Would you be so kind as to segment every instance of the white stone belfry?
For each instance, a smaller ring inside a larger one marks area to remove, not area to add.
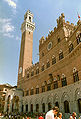
[[[22,25],[21,24],[21,29],[22,33],[27,30],[31,32],[33,32],[35,28],[35,23],[33,21],[33,15],[30,11],[29,9],[25,14],[24,17],[24,21]]]

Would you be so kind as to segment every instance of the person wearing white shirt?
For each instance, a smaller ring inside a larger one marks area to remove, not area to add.
[[[46,113],[45,119],[54,119],[54,118],[57,114],[59,110],[59,108],[55,106],[54,108]]]
[[[62,114],[63,113],[59,112],[58,117],[58,119],[62,119]]]

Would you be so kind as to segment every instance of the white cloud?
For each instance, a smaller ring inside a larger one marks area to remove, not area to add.
[[[5,1],[9,4],[8,5],[15,9],[16,9],[16,3],[14,1],[10,0],[3,0]]]
[[[5,37],[14,38],[14,35],[13,35],[9,33],[4,33],[4,35]]]
[[[1,25],[0,29],[0,33],[4,36],[11,37],[11,38],[15,36],[12,35],[12,31],[13,32],[15,28],[14,27],[11,23],[11,19],[4,19],[0,18],[0,27]]]

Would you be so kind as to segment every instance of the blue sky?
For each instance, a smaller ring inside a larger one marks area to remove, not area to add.
[[[34,21],[36,25],[36,28],[34,32],[33,41],[33,63],[37,62],[39,59],[38,55],[37,55],[39,51],[39,41],[42,36],[45,36],[45,38],[48,34],[49,30],[53,30],[56,25],[56,19],[61,15],[59,14],[64,13],[65,15],[65,19],[66,21],[70,21],[70,23],[72,23],[76,24],[78,20],[77,13],[78,12],[81,16],[81,0],[59,0],[0,0],[0,84],[7,83],[8,83],[12,85],[17,85],[18,66],[19,62],[20,49],[21,37],[21,30],[20,30],[22,22],[23,22],[25,12],[29,9],[34,15]]]

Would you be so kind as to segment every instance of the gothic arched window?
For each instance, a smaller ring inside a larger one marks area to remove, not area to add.
[[[59,107],[59,103],[57,102],[56,101],[55,106]]]
[[[51,84],[47,84],[47,91],[51,90]]]
[[[58,87],[58,81],[54,81],[54,89],[57,89]]]
[[[42,71],[44,71],[44,65],[43,63],[41,70]]]
[[[31,95],[35,94],[34,93],[34,89],[32,88],[30,92]]]
[[[62,49],[61,51],[60,49],[59,56],[59,60],[63,59],[64,58],[63,53]]]
[[[46,67],[49,68],[50,66],[50,62],[48,60]]]
[[[32,71],[31,74],[31,76],[34,76],[34,71]]]
[[[66,99],[66,101],[64,101],[64,107],[65,113],[69,113],[70,112],[69,109],[69,103]]]
[[[78,103],[79,113],[81,113],[81,99],[78,99]]]
[[[26,96],[30,95],[29,94],[29,90],[26,91]]]
[[[29,78],[29,73],[27,73],[27,78]]]
[[[39,74],[39,68],[36,69],[36,74]]]
[[[52,65],[56,63],[56,57],[54,57],[56,56],[52,57]]]
[[[73,74],[74,82],[79,81],[78,71],[74,73]]]
[[[51,103],[49,101],[48,106],[48,110],[51,110]]]
[[[42,86],[42,92],[45,92],[45,86]]]
[[[69,54],[73,49],[73,45],[70,41],[69,48]]]
[[[77,43],[78,45],[81,41],[81,33],[76,37],[77,41]]]
[[[43,103],[42,106],[42,111],[45,112],[45,103]]]
[[[39,94],[39,88],[36,88],[36,94]]]
[[[31,111],[33,114],[33,104],[31,104]]]
[[[36,104],[36,112],[39,112],[39,104]]]
[[[63,73],[61,81],[62,83],[62,87],[67,85],[67,81],[65,75]]]
[[[26,112],[28,112],[28,104],[26,104]]]

